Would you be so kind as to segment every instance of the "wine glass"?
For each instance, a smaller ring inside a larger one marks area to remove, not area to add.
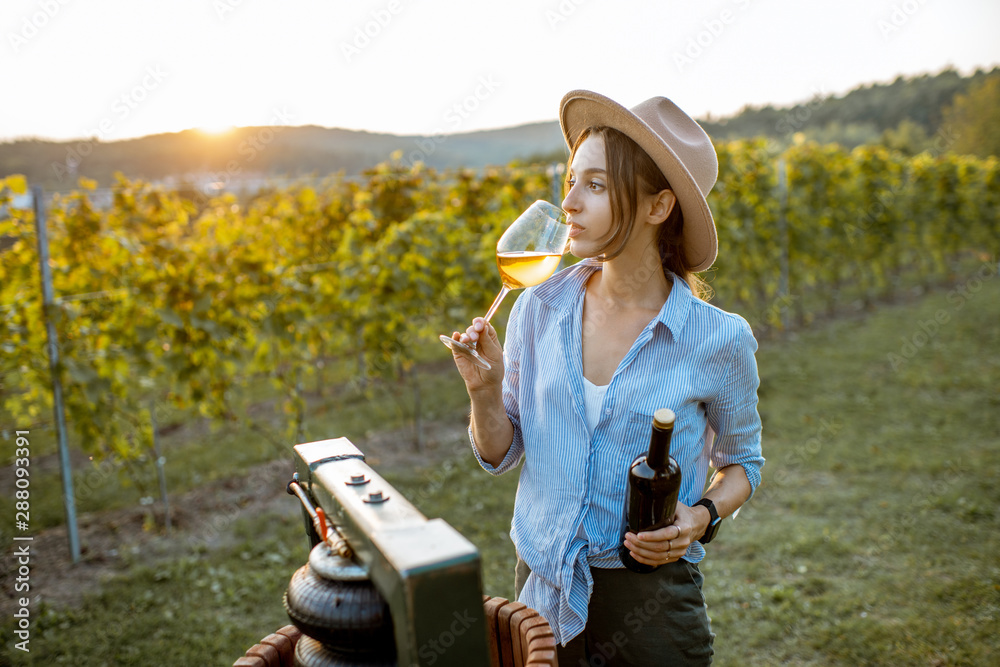
[[[566,249],[570,227],[561,208],[543,200],[538,200],[520,215],[503,234],[497,245],[497,264],[502,283],[502,288],[484,318],[488,322],[510,290],[525,288],[542,283],[554,273]],[[477,353],[475,343],[466,344],[442,334],[439,339],[454,351],[464,354],[480,367],[489,370],[492,365]]]

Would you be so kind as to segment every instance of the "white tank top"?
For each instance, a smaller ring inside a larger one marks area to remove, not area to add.
[[[609,385],[597,386],[592,383],[584,377],[584,403],[586,419],[589,434],[592,436],[598,422],[600,421],[602,404]]]
[[[593,433],[601,417],[601,409],[605,395],[609,385],[597,386],[592,383],[584,377],[584,403],[587,427],[589,435],[593,438]],[[589,541],[582,522],[578,528],[577,535],[582,538]]]

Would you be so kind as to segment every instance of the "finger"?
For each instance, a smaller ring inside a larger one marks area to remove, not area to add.
[[[678,538],[674,525],[669,525],[653,531],[644,531],[632,536],[644,542],[660,542]],[[632,535],[630,532],[626,535]]]
[[[659,554],[652,556],[647,556],[637,552],[629,551],[630,554],[634,560],[652,566],[660,566],[677,559],[668,553]]]
[[[658,566],[664,564],[664,559],[662,558],[655,560],[649,559],[642,556],[636,553],[630,551],[629,553],[634,560],[641,563],[652,566]]]
[[[652,532],[641,532],[636,536],[640,541],[647,542],[655,542],[672,540],[675,541],[680,538],[682,531],[680,527],[674,523],[670,525]]]
[[[488,332],[492,327],[482,318],[476,317],[478,318],[474,318],[473,323],[468,327],[467,332],[471,340],[477,341],[488,337]]]
[[[641,540],[637,538],[633,540],[633,544],[645,548],[653,550],[657,550],[661,547],[674,552],[684,553],[692,541],[689,533],[681,532],[678,536],[677,531],[670,531],[664,539],[656,540]]]
[[[647,559],[663,561],[664,556],[670,549],[668,542],[657,542],[650,545],[643,543],[637,543],[626,540],[625,545],[632,553],[637,554]]]
[[[484,331],[480,336],[480,344],[482,347],[482,352],[492,359],[499,359],[502,355],[502,347],[499,341],[496,329],[487,323]]]
[[[476,317],[467,329],[465,334],[468,336],[469,340],[478,342],[481,339],[485,339],[488,334],[483,334],[493,328],[481,317]]]

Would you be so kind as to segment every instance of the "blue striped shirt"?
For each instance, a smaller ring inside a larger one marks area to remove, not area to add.
[[[754,490],[759,483],[763,462],[756,392],[759,382],[754,355],[757,345],[747,321],[695,298],[686,282],[673,275],[673,288],[657,316],[645,327],[618,366],[603,399],[602,414],[591,435],[586,421],[582,367],[582,315],[586,282],[602,263],[586,259],[521,294],[510,312],[504,348],[503,403],[514,428],[513,441],[503,461],[496,468],[483,461],[473,441],[473,449],[483,468],[495,476],[511,470],[523,459],[510,534],[519,555],[532,570],[519,599],[549,620],[558,642],[564,644],[584,630],[593,582],[589,567],[617,568],[627,469],[634,458],[647,450],[652,416],[657,408],[670,407],[677,415],[670,452],[683,470],[679,501],[691,506],[703,493],[709,466],[742,465]],[[695,541],[684,558],[697,563],[705,556],[704,546]]]

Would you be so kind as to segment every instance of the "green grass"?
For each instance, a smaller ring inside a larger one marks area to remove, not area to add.
[[[759,353],[766,481],[736,519],[727,521],[702,566],[719,665],[993,665],[1000,654],[1000,512],[1000,281],[993,275],[961,301],[951,292],[935,293],[912,305],[885,307],[864,319],[840,320],[783,341],[763,344]],[[133,566],[77,610],[37,609],[30,655],[13,654],[8,644],[2,648],[16,665],[158,665],[231,664],[253,642],[287,622],[279,600],[290,575],[305,559],[305,543],[298,516],[292,507],[286,515],[238,520],[231,545],[214,551],[198,545],[168,563]],[[479,470],[472,456],[456,443],[457,455],[434,467],[387,474],[391,482],[429,517],[443,517],[481,548],[485,592],[512,597],[514,553],[507,534],[517,481],[516,472],[496,479]],[[464,411],[464,391],[446,374],[420,380],[439,415]],[[318,433],[327,427],[349,436],[371,418],[360,400],[345,407],[356,416],[313,417]],[[920,326],[945,315],[948,320],[928,336]],[[214,465],[210,454],[198,466]]]
[[[989,665],[1000,651],[996,630],[1000,604],[1000,521],[996,481],[1000,467],[1000,288],[995,277],[961,304],[954,294],[936,294],[913,306],[884,308],[864,321],[840,321],[783,343],[763,347],[758,357],[762,377],[761,408],[764,421],[766,464],[763,484],[736,520],[730,521],[703,566],[720,665]],[[947,315],[947,322],[938,328],[920,326]]]
[[[263,636],[288,623],[280,600],[291,574],[303,564],[306,546],[300,518],[294,514],[239,520],[232,528],[238,542],[212,554],[199,547],[180,557],[157,565],[134,564],[126,574],[110,582],[100,594],[90,596],[80,609],[63,610],[46,607],[33,610],[34,623],[28,655],[14,650],[8,641],[3,648],[14,665],[86,665],[90,666],[149,665],[230,665]]]

